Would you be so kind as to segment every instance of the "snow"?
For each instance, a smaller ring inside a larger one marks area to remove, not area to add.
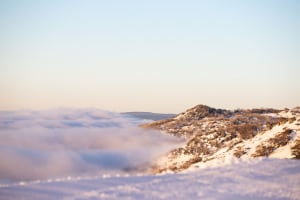
[[[274,135],[283,131],[284,126],[281,126],[277,125],[270,130],[257,135],[253,138],[249,140],[248,140],[243,144],[245,149],[250,149],[246,154],[242,156],[242,158],[249,157],[256,152],[256,147],[262,143],[263,141],[267,141],[269,139],[274,137]]]
[[[280,116],[287,118],[290,118],[296,116],[290,111],[283,111],[279,113],[279,117]]]
[[[248,160],[253,160],[253,156],[252,156],[255,152],[257,147],[264,142],[274,137],[286,129],[292,129],[294,130],[291,135],[291,139],[286,146],[280,147],[270,154],[269,158],[277,158],[281,159],[288,158],[293,158],[291,152],[291,148],[294,144],[294,141],[298,138],[300,138],[299,126],[296,125],[297,122],[291,123],[287,122],[287,123],[273,127],[272,129],[258,134],[254,137],[250,139],[242,141],[241,143],[237,144],[234,148],[230,149],[227,147],[222,148],[212,155],[206,158],[202,161],[192,165],[189,170],[194,170],[195,168],[199,168],[203,169],[212,167],[216,167],[229,165],[233,163],[239,163],[242,159],[245,163]],[[247,152],[239,159],[234,156],[234,152],[240,148]]]
[[[286,145],[284,146],[279,148],[274,151],[269,157],[272,158],[282,158],[280,159],[288,158],[292,158],[291,147],[290,145]]]
[[[55,199],[71,200],[82,199],[146,199],[209,199],[214,200],[237,199],[263,199],[270,200],[289,199],[296,200],[300,199],[300,161],[296,160],[278,159],[255,159],[247,161],[216,168],[197,169],[190,172],[176,174],[154,175],[130,176],[86,177],[68,177],[59,180],[30,182],[30,183],[23,182],[18,184],[4,186],[0,187],[0,199],[6,200],[17,199],[31,200],[38,199],[50,200]]]
[[[237,146],[241,146],[245,149],[249,149],[249,151],[244,155],[240,158],[249,158],[256,151],[256,147],[261,144],[265,141],[269,140],[269,139],[274,137],[278,134],[282,132],[286,129],[294,129],[296,128],[295,123],[290,124],[288,121],[287,123],[273,127],[271,130],[261,133],[257,135],[253,138],[245,141],[240,145]],[[277,158],[292,158],[290,148],[293,143],[293,142],[298,135],[299,135],[299,131],[293,133],[290,142],[286,145],[275,150],[270,156],[270,157]]]
[[[297,133],[300,131],[295,132],[294,130],[291,134],[291,139],[288,143],[288,144],[275,150],[269,157],[272,158],[278,158],[282,159],[287,158],[293,158],[291,150],[291,147],[295,145],[295,140],[300,139],[300,134]]]

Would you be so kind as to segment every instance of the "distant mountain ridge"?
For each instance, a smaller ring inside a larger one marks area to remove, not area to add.
[[[160,120],[168,118],[171,118],[177,115],[173,114],[165,114],[161,113],[145,112],[122,112],[124,113],[120,113],[122,114],[138,118],[143,119],[152,120],[157,121],[155,120]]]
[[[146,124],[141,125],[141,127],[155,129],[186,139],[186,144],[179,148],[173,150],[166,155],[156,160],[151,169],[154,173],[158,173],[166,171],[180,171],[194,166],[195,167],[210,165],[227,162],[237,159],[246,159],[258,157],[291,158],[300,158],[300,107],[281,110],[268,108],[256,109],[240,109],[232,111],[223,109],[218,109],[203,105],[198,105],[190,109],[171,118],[161,120]]]

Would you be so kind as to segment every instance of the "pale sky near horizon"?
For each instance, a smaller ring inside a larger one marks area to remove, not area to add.
[[[300,1],[285,0],[205,1],[180,1],[154,0],[148,1],[128,0],[124,1],[118,0],[105,1],[51,0],[40,1],[36,0],[0,0],[0,110],[33,109],[44,109],[60,107],[92,107],[116,111],[145,111],[178,113],[197,104],[204,104],[215,107],[232,109],[237,108],[270,107],[280,108],[300,106]]]

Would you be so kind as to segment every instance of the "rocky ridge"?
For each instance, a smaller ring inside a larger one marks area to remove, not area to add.
[[[233,160],[260,157],[289,158],[300,158],[300,107],[289,109],[280,110],[274,109],[240,109],[233,111],[222,109],[217,109],[202,105],[198,105],[172,118],[162,120],[147,124],[140,125],[141,127],[160,130],[165,133],[184,138],[187,143],[183,146],[173,150],[155,161],[150,169],[154,173],[159,173],[167,171],[180,171],[192,167],[203,167],[209,165],[216,165],[220,163],[232,162]]]

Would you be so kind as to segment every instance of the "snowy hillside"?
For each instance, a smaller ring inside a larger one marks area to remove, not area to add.
[[[136,127],[145,120],[110,112],[92,109],[64,109],[41,111],[0,112],[0,200],[12,200],[16,199],[31,200],[41,199],[46,200],[61,199],[65,200],[106,199],[201,199],[223,200],[227,199],[300,200],[300,160],[286,158],[299,158],[300,152],[300,137],[299,133],[300,113],[300,108],[288,110],[260,109],[231,111],[212,108],[200,105],[170,119],[166,119],[142,125],[145,129]],[[157,129],[168,134],[163,134],[152,129]]]
[[[241,199],[246,200],[254,199],[259,200],[281,200],[285,199],[300,200],[300,163],[296,160],[262,159],[256,159],[231,165],[216,168],[200,169],[185,173],[159,175],[129,176],[107,176],[90,178],[86,177],[70,177],[63,179],[58,179],[43,181],[27,182],[22,182],[14,185],[2,186],[0,189],[0,200],[8,200],[21,199],[25,200],[40,199],[47,200],[62,199],[66,200],[105,199],[146,199],[168,199],[172,200],[177,199],[198,199],[221,200]]]
[[[221,165],[234,162],[238,159],[246,160],[250,158],[260,157],[283,158],[300,158],[300,108],[288,109],[283,110],[267,109],[238,110],[232,111],[212,108],[203,105],[199,105],[180,114],[173,118],[142,125],[141,127],[158,129],[170,134],[186,139],[186,144],[179,148],[173,150],[155,161],[152,167],[152,172],[157,173],[168,171],[181,171],[190,167],[205,167],[213,165]]]

